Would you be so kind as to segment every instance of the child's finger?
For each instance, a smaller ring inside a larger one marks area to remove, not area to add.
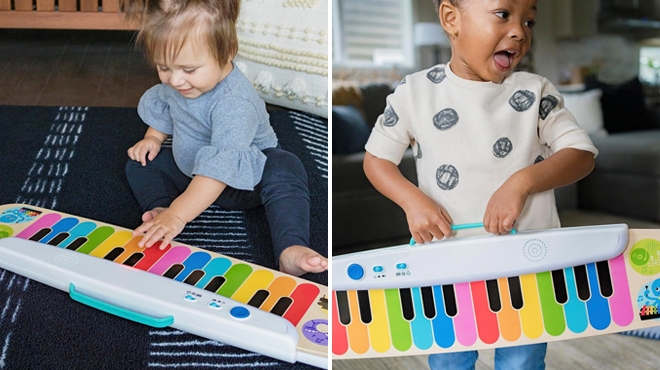
[[[146,222],[145,222],[140,226],[133,231],[133,235],[135,236],[141,234],[145,232],[152,226],[153,222],[154,221],[148,221]]]
[[[444,236],[449,237],[451,237],[452,233],[452,231],[450,223],[446,222],[442,222],[438,225],[440,229]],[[440,239],[442,238],[437,238]]]
[[[165,232],[162,227],[158,226],[155,226],[146,233],[149,235],[144,237],[148,240],[146,240],[145,247],[147,248],[151,247],[154,243],[161,239],[165,233]]]
[[[453,220],[446,210],[444,209],[443,208],[441,212],[443,216],[444,216],[448,223],[448,225],[450,225],[454,224]],[[451,228],[450,226],[450,230],[451,232]]]
[[[146,229],[145,234],[141,240],[138,244],[141,247],[146,247],[151,238],[151,237],[159,228],[160,227],[156,225],[151,227],[147,230]],[[153,242],[150,244],[149,245],[153,244]]]
[[[153,161],[157,155],[159,153],[160,149],[159,147],[153,147],[149,152],[149,153],[148,157],[150,161]]]
[[[165,235],[163,237],[162,245],[168,245],[173,239],[173,237],[175,236],[170,233],[165,233]]]
[[[506,231],[506,232],[510,232],[513,228],[513,224],[515,223],[515,216],[512,214],[508,214],[504,219],[502,223],[503,227]]]
[[[420,234],[416,232],[413,232],[411,233],[416,244],[423,244],[424,242]]]
[[[144,166],[146,165],[146,157],[148,152],[148,148],[146,147],[141,147],[140,150],[139,155],[139,159],[140,163]]]
[[[495,216],[491,216],[489,224],[489,232],[496,235],[499,235],[498,226],[498,218]]]
[[[425,243],[430,242],[433,240],[433,236],[430,232],[426,231],[422,231],[421,230],[420,235]]]
[[[438,225],[433,225],[429,230],[433,237],[434,237],[438,240],[442,240],[445,236],[446,234],[442,231]]]
[[[498,224],[498,232],[500,235],[509,233],[508,232],[508,230],[506,230],[504,226],[504,221],[506,217],[506,215],[504,218],[500,218]]]
[[[490,233],[490,222],[491,216],[489,212],[486,212],[483,221],[484,228],[486,232]]]

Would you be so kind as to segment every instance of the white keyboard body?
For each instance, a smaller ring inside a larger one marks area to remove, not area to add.
[[[292,363],[298,361],[327,369],[327,358],[297,352],[298,336],[296,328],[286,319],[202,289],[136,269],[77,252],[23,239],[8,237],[0,240],[0,267],[64,291],[69,291],[73,283],[75,291],[87,297],[139,314],[158,319],[173,317],[171,327],[230,345]]]
[[[404,245],[335,256],[332,260],[332,291],[418,287],[486,280],[555,270],[613,258],[624,252],[628,242],[628,226],[624,224],[577,227],[522,232],[500,236],[491,235],[449,239],[418,245]]]

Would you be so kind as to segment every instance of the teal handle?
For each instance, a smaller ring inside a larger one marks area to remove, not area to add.
[[[98,300],[75,291],[75,287],[73,283],[70,283],[69,292],[72,299],[83,304],[114,315],[133,321],[158,328],[163,328],[172,325],[174,321],[173,315],[163,318],[155,318],[138,313],[104,302]]]
[[[484,223],[470,223],[468,224],[451,225],[451,229],[454,230],[459,230],[473,228],[477,228],[484,227]],[[410,244],[411,246],[416,244],[415,243],[414,238],[411,238]],[[517,232],[515,228],[511,229],[511,234],[516,234]]]

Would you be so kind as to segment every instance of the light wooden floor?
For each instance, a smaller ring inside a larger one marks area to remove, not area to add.
[[[546,370],[655,370],[660,369],[660,341],[656,340],[615,334],[549,343],[546,359]],[[427,356],[410,356],[375,359],[357,360],[334,360],[332,366],[332,370],[370,370],[393,369],[429,369]],[[618,223],[627,223],[630,228],[660,228],[660,224],[641,221],[612,215],[593,212],[572,210],[564,212],[560,215],[563,227]],[[476,367],[477,370],[493,370],[494,350],[481,351]]]
[[[140,52],[135,50],[132,42],[133,32],[126,31],[20,30],[0,29],[0,105],[80,106],[136,107],[140,97],[148,88],[160,82],[155,70],[150,67]]]

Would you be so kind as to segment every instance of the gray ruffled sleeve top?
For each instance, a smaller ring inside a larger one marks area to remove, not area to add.
[[[158,131],[172,136],[172,148],[175,161],[181,171],[189,177],[200,175],[216,179],[236,189],[251,190],[260,182],[266,160],[262,150],[277,146],[277,138],[269,122],[269,117],[263,101],[258,96],[250,82],[236,67],[227,76],[211,90],[194,99],[187,99],[174,89],[164,84],[157,85],[149,89],[141,98],[138,107],[138,114],[145,123]]]

